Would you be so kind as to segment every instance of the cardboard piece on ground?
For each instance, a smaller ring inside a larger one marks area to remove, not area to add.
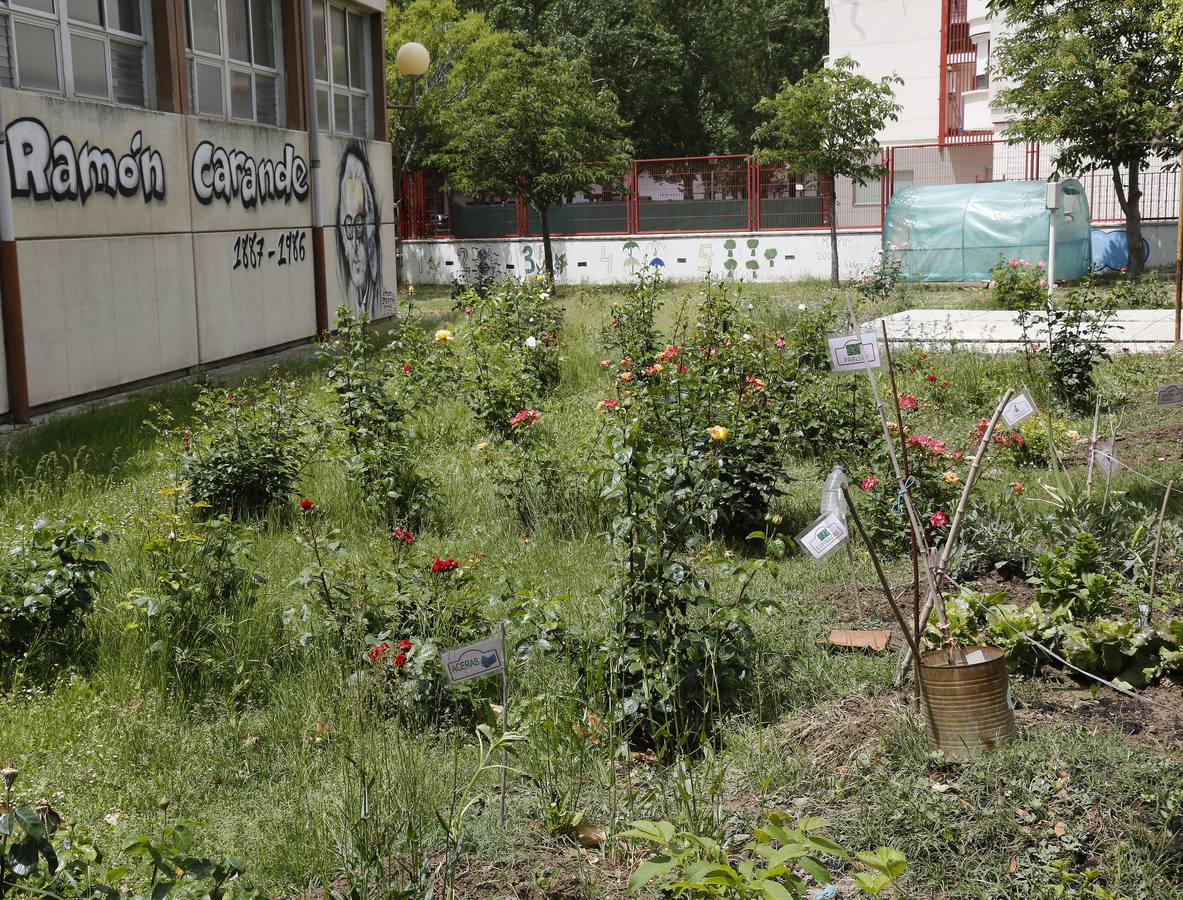
[[[852,649],[865,649],[880,653],[888,648],[891,635],[888,630],[832,630],[828,638],[828,642],[837,647]]]

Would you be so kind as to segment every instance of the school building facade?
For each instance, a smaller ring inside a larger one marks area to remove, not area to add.
[[[0,0],[0,132],[6,164],[0,166],[0,296],[4,337],[0,413],[21,422],[37,411],[222,362],[305,342],[328,326],[335,309],[344,304],[377,318],[394,313],[396,287],[394,192],[387,130],[382,0]]]

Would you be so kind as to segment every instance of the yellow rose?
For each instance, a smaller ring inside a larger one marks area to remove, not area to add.
[[[439,329],[435,334],[434,338],[437,343],[447,343],[453,340],[453,332],[447,329]]]
[[[729,431],[725,426],[715,425],[707,429],[707,432],[710,438],[714,442],[722,442],[728,437]]]
[[[957,484],[959,480],[959,476],[957,472],[952,470],[948,470],[943,473],[943,477],[946,482],[951,485]]]
[[[488,449],[490,445],[488,441],[483,441],[478,443],[475,448],[477,452],[482,452]]]
[[[1079,441],[1081,437],[1080,433],[1074,430],[1070,430],[1066,432],[1065,437],[1069,440],[1074,442]]]

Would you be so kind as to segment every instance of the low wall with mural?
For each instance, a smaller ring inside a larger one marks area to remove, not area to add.
[[[628,280],[645,265],[659,266],[669,280],[696,280],[708,273],[741,277],[748,281],[781,281],[830,277],[830,242],[828,230],[782,233],[755,233],[554,238],[553,243],[557,281],[567,284],[612,284]],[[537,275],[544,271],[542,240],[537,238],[499,238],[491,239],[435,239],[402,241],[402,279],[408,283],[447,284],[459,279],[472,281],[483,269],[495,277]],[[877,263],[881,242],[879,230],[842,231],[838,238],[840,271],[843,278],[855,277]],[[1125,233],[1121,227],[1093,226],[1092,248],[1095,271],[1118,271],[1128,260]],[[1175,253],[1175,222],[1156,222],[1143,225],[1148,264],[1154,268],[1172,267]]]
[[[307,133],[53,98],[4,89],[14,220],[18,250],[30,404],[36,407],[313,337],[316,326],[312,241],[311,177]],[[344,304],[379,317],[393,313],[396,279],[390,147],[387,143],[321,138],[328,309]]]
[[[724,276],[730,274],[751,281],[773,281],[830,277],[830,239],[827,231],[778,234],[660,235],[637,237],[583,237],[557,238],[552,241],[557,280],[562,283],[610,284],[629,280],[635,272],[647,265],[660,267],[670,280],[697,280],[709,272]],[[482,268],[496,276],[528,277],[545,271],[541,239],[499,239],[483,240],[419,240],[402,242],[402,280],[412,283],[447,284],[458,278],[472,280]],[[840,268],[844,278],[853,276],[875,261],[881,238],[876,231],[841,232],[838,239]]]

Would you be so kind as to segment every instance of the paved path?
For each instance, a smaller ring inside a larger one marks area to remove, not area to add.
[[[917,309],[886,316],[887,332],[893,342],[936,345],[954,342],[989,352],[1016,351],[1022,346],[1022,333],[1011,311],[959,309]],[[1120,310],[1107,332],[1108,348],[1113,351],[1144,352],[1160,352],[1174,347],[1174,309]],[[1032,336],[1035,341],[1046,342],[1046,331]]]

